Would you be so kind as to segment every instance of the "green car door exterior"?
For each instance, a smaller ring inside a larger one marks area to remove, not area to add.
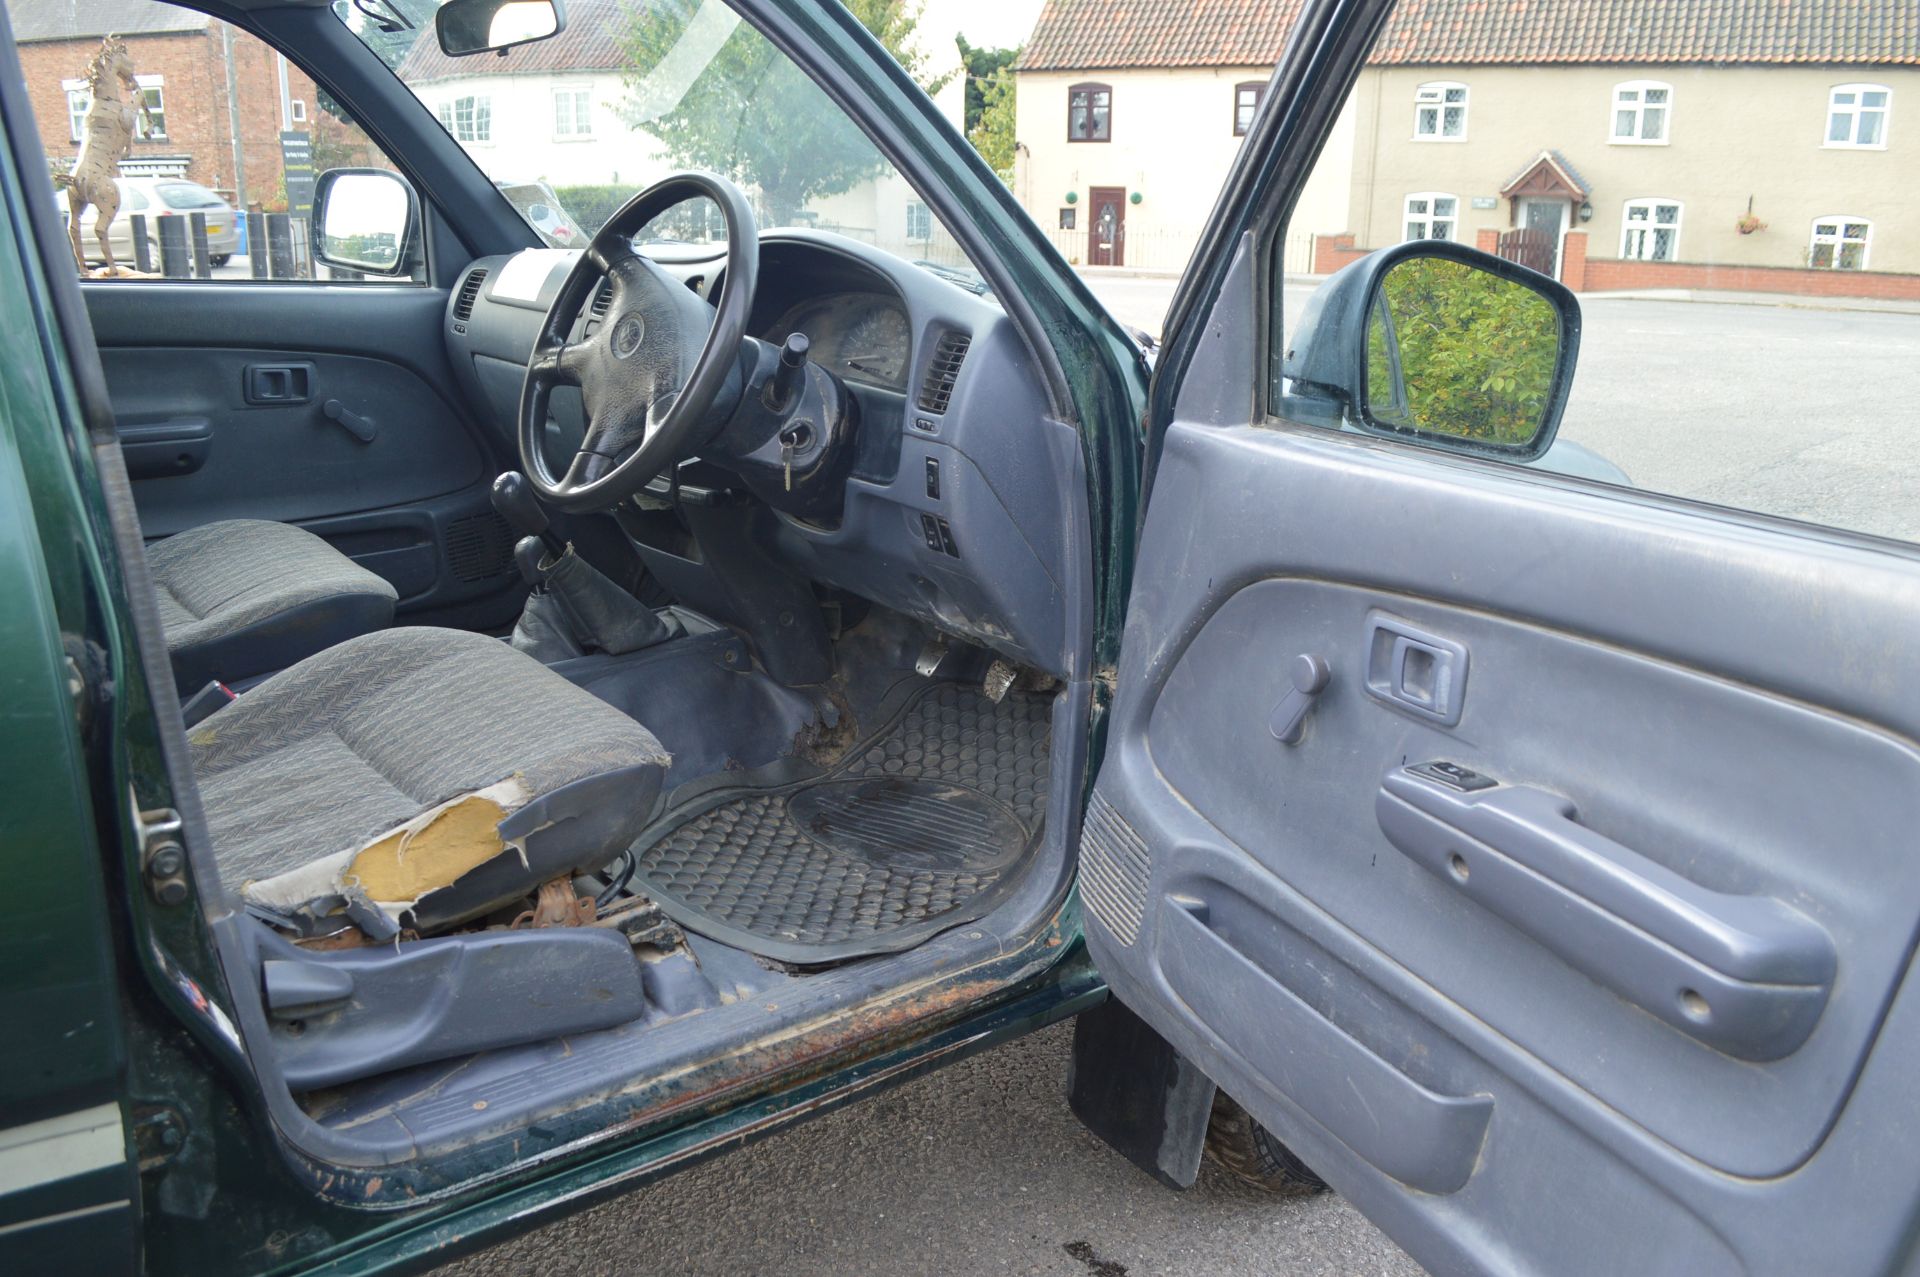
[[[383,1272],[415,1270],[520,1231],[731,1146],[1097,1004],[1106,993],[1078,938],[1078,910],[1070,903],[1051,942],[1061,957],[1038,981],[850,1045],[828,1070],[723,1110],[624,1131],[593,1146],[403,1210],[359,1211],[318,1200],[287,1171],[227,1014],[220,963],[188,875],[167,873],[180,804],[162,744],[171,709],[156,705],[136,641],[126,528],[114,528],[105,492],[126,480],[60,226],[28,192],[19,158],[38,156],[11,40],[4,74],[6,226],[0,228],[0,317],[12,355],[0,372],[0,590],[0,668],[5,671],[7,797],[0,801],[0,855],[11,890],[0,914],[8,961],[0,975],[8,1032],[0,1047],[0,1251],[49,1272]],[[858,22],[837,6],[762,0],[738,7],[833,93],[917,182],[946,194],[945,216],[972,227],[997,289],[1051,345],[1042,355],[1058,415],[1079,425],[1088,475],[1096,669],[1113,668],[1131,569],[1148,368],[1137,346],[1099,306],[969,146]],[[1087,778],[1097,766],[1105,685],[1098,687]]]

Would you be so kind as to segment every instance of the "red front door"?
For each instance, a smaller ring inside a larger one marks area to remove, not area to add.
[[[1089,192],[1090,216],[1087,264],[1097,266],[1124,266],[1126,190],[1118,187],[1092,187]]]

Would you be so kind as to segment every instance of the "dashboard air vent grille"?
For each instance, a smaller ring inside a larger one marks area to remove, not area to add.
[[[604,317],[609,307],[611,299],[611,281],[603,281],[596,290],[589,306],[590,316],[597,319]]]
[[[488,273],[487,269],[483,267],[471,270],[462,282],[453,307],[454,319],[463,322],[470,319],[479,294],[480,288]]]
[[[960,332],[950,331],[942,334],[937,343],[924,381],[918,395],[918,406],[922,411],[938,414],[946,412],[961,366],[970,344],[970,335]]]

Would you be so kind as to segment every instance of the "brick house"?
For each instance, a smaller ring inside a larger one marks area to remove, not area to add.
[[[1912,0],[1686,0],[1401,0],[1344,109],[1289,228],[1289,268],[1295,240],[1310,234],[1310,268],[1325,273],[1369,250],[1414,237],[1451,238],[1519,257],[1581,289],[1703,288],[1920,298],[1920,122],[1920,7]],[[1030,174],[1030,212],[1050,224],[1059,187],[1085,198],[1131,187],[1146,199],[1122,211],[1133,221],[1147,213],[1195,238],[1232,154],[1221,142],[1257,102],[1291,27],[1298,0],[1050,0],[1019,63],[1018,135]],[[1076,109],[1088,124],[1075,136]]]
[[[6,0],[30,97],[50,166],[68,167],[77,156],[89,97],[84,68],[108,32],[127,41],[153,126],[142,123],[121,172],[130,176],[179,176],[213,189],[236,205],[275,205],[284,195],[279,133],[315,128],[315,90],[310,79],[255,38],[203,13],[153,0]]]

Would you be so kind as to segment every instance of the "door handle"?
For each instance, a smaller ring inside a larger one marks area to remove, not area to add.
[[[1827,1001],[1837,966],[1832,938],[1814,921],[1777,899],[1712,891],[1580,823],[1569,799],[1533,787],[1505,785],[1455,764],[1431,763],[1391,770],[1376,795],[1375,816],[1388,841],[1409,858],[1558,955],[1570,965],[1679,1030],[1731,1056],[1765,1062],[1791,1054],[1808,1038]]]

